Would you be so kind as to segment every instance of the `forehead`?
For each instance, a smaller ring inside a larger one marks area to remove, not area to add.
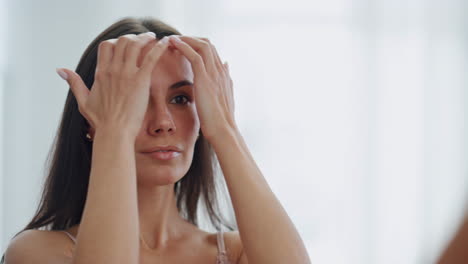
[[[154,68],[152,74],[152,78],[166,76],[170,81],[174,81],[187,80],[193,83],[193,75],[190,62],[187,59],[182,53],[174,48],[169,47],[162,55],[159,59]]]
[[[152,74],[152,82],[163,82],[165,83],[170,82],[170,84],[182,80],[187,80],[193,83],[193,74],[190,63],[185,56],[183,56],[181,52],[170,45],[161,56],[156,64],[153,69]],[[140,64],[144,58],[151,49],[155,42],[151,42],[143,48],[140,54],[139,63]]]

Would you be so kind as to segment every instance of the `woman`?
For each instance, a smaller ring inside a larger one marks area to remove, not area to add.
[[[50,171],[39,210],[25,229],[12,239],[5,255],[5,263],[114,263],[260,263],[310,263],[305,247],[293,224],[263,177],[238,130],[234,117],[233,85],[227,64],[222,63],[215,48],[207,39],[183,36],[176,30],[158,20],[126,18],[112,25],[97,37],[86,50],[75,72],[67,69],[58,69],[59,75],[68,82],[70,88],[57,139]],[[218,213],[214,173],[215,152],[231,197],[239,231],[228,225]],[[196,215],[199,197],[202,196],[211,222],[218,232],[213,235],[198,228]],[[232,232],[221,233],[221,225],[225,226]],[[51,230],[36,230],[47,225]]]

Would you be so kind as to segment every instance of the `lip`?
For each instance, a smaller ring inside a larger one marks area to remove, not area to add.
[[[160,150],[172,151],[177,152],[181,152],[181,149],[175,146],[167,145],[165,146],[157,146],[146,149],[141,152],[144,153],[151,153]]]
[[[176,151],[160,152],[155,151],[155,152],[144,153],[154,159],[156,159],[166,161],[171,160],[181,155],[181,152]]]

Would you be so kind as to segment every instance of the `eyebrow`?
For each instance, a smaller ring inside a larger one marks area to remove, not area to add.
[[[184,86],[193,86],[193,83],[187,80],[184,80],[177,82],[173,84],[169,87],[170,90],[174,90]]]

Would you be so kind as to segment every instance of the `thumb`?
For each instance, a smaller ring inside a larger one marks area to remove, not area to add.
[[[89,90],[84,83],[80,76],[73,71],[63,68],[57,68],[56,70],[58,74],[62,79],[66,80],[70,87],[74,96],[75,96],[79,106],[83,106],[90,92]]]

